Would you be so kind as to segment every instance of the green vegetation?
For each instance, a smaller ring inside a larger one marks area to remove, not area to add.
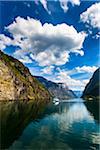
[[[50,99],[50,95],[48,91],[38,80],[33,77],[29,71],[30,70],[21,63],[21,62],[16,59],[12,57],[7,55],[0,51],[0,71],[1,71],[3,75],[0,78],[0,86],[2,83],[2,88],[5,87],[3,88],[5,89],[0,89],[1,93],[0,94],[0,99],[17,99],[24,100],[22,99],[31,100],[29,99],[36,100],[40,99],[42,100],[46,99],[48,102]],[[8,94],[8,98],[6,93],[6,98],[5,96],[5,90],[6,90]],[[1,68],[5,68],[5,70],[3,69]]]

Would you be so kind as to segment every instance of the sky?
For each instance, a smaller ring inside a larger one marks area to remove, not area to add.
[[[99,66],[99,51],[100,29],[100,1],[96,0],[52,0],[37,0],[29,1],[7,1],[1,0],[0,3],[0,49],[4,52],[20,60],[23,64],[29,68],[32,75],[42,76],[51,81],[63,83],[73,90],[84,90],[87,83],[88,83],[94,72]]]

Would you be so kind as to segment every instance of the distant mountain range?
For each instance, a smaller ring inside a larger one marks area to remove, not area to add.
[[[82,96],[83,91],[73,91],[78,98]]]
[[[24,66],[21,62],[14,58],[5,54],[1,51],[0,52],[0,100],[37,100],[41,100],[41,101],[45,99],[47,101],[54,97],[61,99],[64,99],[75,98],[76,96],[73,91],[68,88],[68,87],[61,83],[56,83],[49,81],[46,79],[42,77],[38,76],[32,76],[28,68]]]
[[[43,77],[39,76],[35,76],[35,78],[39,80],[48,90],[52,96],[57,98],[60,99],[65,99],[76,98],[76,96],[72,90],[71,90],[66,86],[62,83],[55,83],[51,81],[49,81]]]
[[[100,92],[100,83],[99,78],[100,72],[100,68],[98,68],[94,73],[88,84],[86,86],[84,91],[82,95],[82,98],[89,99],[100,99],[100,94],[99,96]]]
[[[55,83],[51,81],[49,81],[43,77],[39,76],[32,76],[28,68],[24,66],[21,62],[14,58],[5,54],[1,51],[0,52],[0,100],[17,99],[25,99],[27,100],[32,99],[34,100],[39,99],[43,100],[42,99],[50,100],[50,98],[55,97],[61,99],[69,99],[79,97],[82,95],[82,98],[89,99],[98,99],[100,98],[99,93],[100,93],[99,89],[100,85],[99,78],[100,68],[97,69],[94,73],[88,84],[87,84],[83,93],[80,91],[74,91],[74,92],[62,83]]]

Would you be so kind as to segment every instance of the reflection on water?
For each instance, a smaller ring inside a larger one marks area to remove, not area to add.
[[[8,148],[14,141],[15,140],[22,134],[22,132],[27,125],[41,113],[42,113],[42,112],[44,108],[43,104],[41,104],[37,105],[37,104],[32,102],[32,101],[27,102],[25,101],[17,102],[19,101],[10,101],[8,102],[0,102],[0,149]]]
[[[6,136],[4,131],[3,132],[3,141],[7,135],[7,140],[11,142],[5,144],[9,146],[9,150],[21,150],[25,149],[30,150],[59,150],[57,149],[64,150],[78,150],[84,149],[82,150],[95,149],[99,149],[100,137],[99,126],[100,128],[99,122],[94,119],[98,119],[96,111],[94,116],[94,111],[92,112],[93,107],[94,105],[87,103],[89,104],[83,104],[85,103],[81,99],[77,99],[77,100],[69,102],[61,102],[57,105],[52,104],[48,106],[42,114],[40,118],[34,120],[34,118],[36,118],[38,112],[40,112],[38,108],[36,112],[35,113],[36,107],[35,105],[31,103],[24,106],[24,107],[20,106],[20,104],[12,109],[9,103],[9,107],[6,108],[2,124],[8,124],[6,125],[8,132]],[[92,107],[91,111],[88,110]]]
[[[100,103],[96,100],[92,101],[86,101],[85,104],[87,108],[91,114],[92,115],[93,115],[95,120],[99,122],[100,122],[99,113],[99,109]]]

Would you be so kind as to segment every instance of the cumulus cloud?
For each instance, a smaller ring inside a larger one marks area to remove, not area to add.
[[[62,65],[69,61],[70,55],[70,53],[79,54],[82,56],[84,53],[82,49],[83,47],[83,43],[85,39],[86,35],[86,33],[82,32],[77,32],[77,30],[72,26],[70,26],[64,23],[63,24],[59,24],[55,26],[52,24],[45,23],[43,26],[40,21],[34,19],[29,17],[26,19],[19,17],[17,17],[14,22],[7,27],[6,28],[11,35],[13,36],[13,40],[5,36],[4,35],[5,38],[0,40],[4,42],[2,43],[5,45],[9,45],[9,43],[16,46],[20,47],[20,49],[16,51],[14,55],[17,56],[25,56],[30,55],[31,58],[39,63],[39,65],[44,66],[49,66],[54,64],[57,65]],[[5,40],[4,39],[8,39],[10,41],[8,42]]]
[[[80,0],[66,0],[68,1],[64,0],[59,0],[61,8],[65,11],[63,12],[67,12],[69,8],[68,5],[69,1],[72,5],[72,6],[76,5],[80,5]]]
[[[91,6],[84,12],[80,15],[80,19],[82,22],[87,24],[89,28],[91,25],[91,27],[100,29],[100,2],[99,2],[97,3],[96,3]]]
[[[40,64],[38,65],[43,66],[58,65],[62,65],[69,61],[69,60],[68,57],[69,59],[69,54],[66,52],[65,51],[61,53],[57,52],[59,53],[57,54],[58,53],[54,54],[51,52],[53,51],[49,51],[49,50],[45,52],[40,52],[40,53],[36,55],[38,56],[32,57]]]
[[[10,46],[12,42],[11,43],[11,39],[3,34],[0,34],[0,48],[2,51],[7,47],[5,46]]]

